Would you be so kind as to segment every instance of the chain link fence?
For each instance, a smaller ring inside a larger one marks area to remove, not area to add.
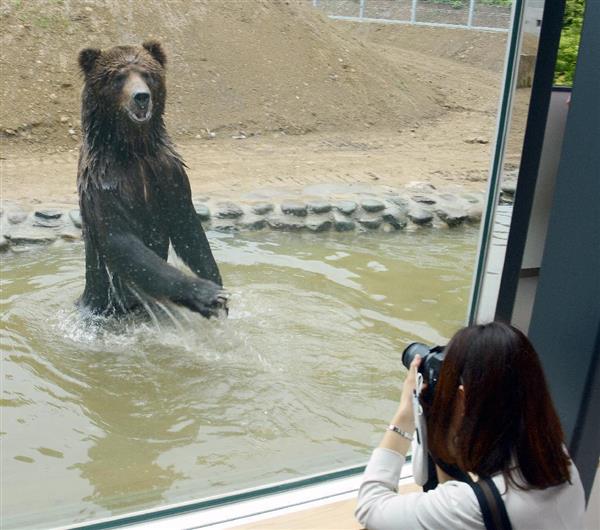
[[[376,21],[388,23],[401,23],[418,25],[451,27],[506,32],[510,28],[511,12],[513,0],[310,0],[313,6],[322,10],[332,18],[337,19],[361,21]]]

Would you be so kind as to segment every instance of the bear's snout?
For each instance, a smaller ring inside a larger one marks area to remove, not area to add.
[[[133,72],[129,77],[124,87],[125,103],[125,107],[129,116],[134,122],[141,123],[147,122],[151,118],[152,112],[152,98],[150,90],[148,86],[139,74]]]
[[[133,99],[140,109],[145,110],[147,109],[150,101],[150,92],[140,91],[133,94]]]

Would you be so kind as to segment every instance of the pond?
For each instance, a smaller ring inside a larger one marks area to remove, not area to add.
[[[404,372],[399,357],[408,342],[442,343],[465,321],[477,243],[478,228],[465,226],[452,230],[420,230],[391,234],[296,234],[272,232],[230,234],[209,232],[209,238],[231,297],[229,318],[209,321],[178,307],[169,306],[153,321],[85,321],[73,305],[84,286],[84,256],[82,243],[60,244],[2,256],[2,384],[3,528],[25,528],[72,523],[241,489],[365,462],[394,411],[399,395]]]

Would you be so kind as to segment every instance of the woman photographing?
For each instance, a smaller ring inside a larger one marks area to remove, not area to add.
[[[365,471],[359,493],[356,515],[360,523],[370,530],[397,529],[484,529],[488,528],[539,529],[582,529],[585,507],[584,494],[578,473],[566,452],[561,426],[553,405],[538,356],[528,338],[514,327],[496,322],[470,326],[457,331],[445,350],[445,357],[430,405],[426,407],[428,449],[434,460],[459,470],[468,481],[458,481],[438,469],[438,486],[430,491],[400,495],[395,492],[415,428],[412,402],[420,360],[417,356],[410,366],[397,411],[379,446],[373,453]]]

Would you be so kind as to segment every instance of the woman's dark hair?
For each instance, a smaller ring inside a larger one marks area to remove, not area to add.
[[[560,484],[570,480],[569,468],[570,460],[565,451],[561,425],[553,405],[538,356],[528,338],[514,327],[498,322],[482,325],[474,325],[459,330],[449,342],[431,407],[427,411],[429,448],[434,457],[485,478],[501,471],[508,480],[521,489],[544,488]],[[464,416],[456,417],[460,384],[464,385]]]

